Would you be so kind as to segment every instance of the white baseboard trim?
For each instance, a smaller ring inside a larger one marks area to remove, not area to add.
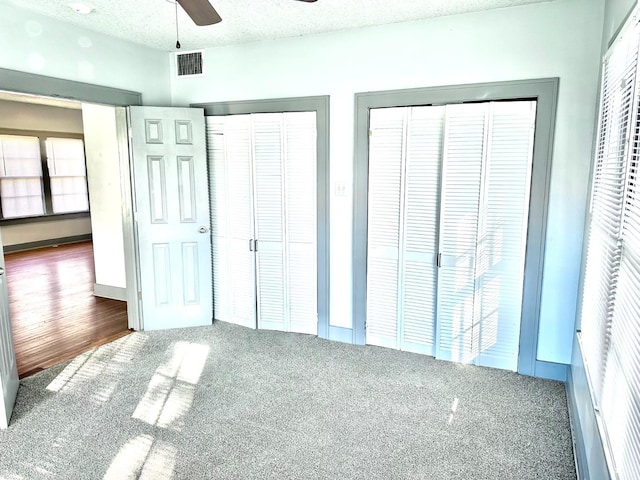
[[[111,299],[115,300],[126,301],[127,299],[126,288],[112,286],[100,284],[95,283],[94,286],[94,296],[102,297]]]

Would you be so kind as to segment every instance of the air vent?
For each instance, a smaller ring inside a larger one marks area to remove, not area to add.
[[[178,77],[191,76],[199,76],[203,75],[203,51],[192,51],[186,52],[176,53],[176,69]]]

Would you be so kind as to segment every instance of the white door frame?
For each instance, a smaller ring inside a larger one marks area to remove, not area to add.
[[[134,202],[135,196],[133,180],[133,164],[131,152],[131,143],[129,115],[127,107],[115,107],[117,136],[120,166],[123,240],[125,263],[126,293],[128,324],[129,328],[138,331],[143,330],[144,326],[141,310],[141,294],[139,264],[140,266],[137,236],[135,225],[135,213]]]

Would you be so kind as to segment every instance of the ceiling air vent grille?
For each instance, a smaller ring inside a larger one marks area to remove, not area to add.
[[[202,51],[189,51],[191,52],[176,53],[177,77],[192,76],[198,76],[203,75],[203,55]]]

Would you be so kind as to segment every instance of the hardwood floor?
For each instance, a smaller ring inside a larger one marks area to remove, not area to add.
[[[96,297],[92,294],[95,279],[92,242],[80,243],[7,254],[5,258],[6,275],[9,292],[10,313],[19,374],[21,378],[71,358],[89,349],[128,334],[126,302]]]

